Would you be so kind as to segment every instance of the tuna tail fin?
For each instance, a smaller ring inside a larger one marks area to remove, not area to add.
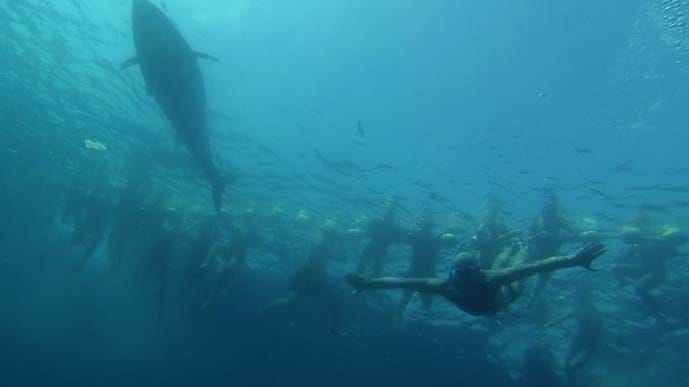
[[[217,63],[221,63],[221,61],[217,58],[208,54],[198,51],[193,51],[194,56],[198,59],[203,59],[213,61]]]
[[[137,65],[139,62],[138,57],[135,56],[131,58],[123,63],[120,68],[120,71],[122,71],[134,65]]]

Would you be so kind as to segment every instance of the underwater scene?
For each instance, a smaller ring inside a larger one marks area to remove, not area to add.
[[[0,386],[293,386],[686,387],[689,380],[689,0],[427,0],[0,0]]]

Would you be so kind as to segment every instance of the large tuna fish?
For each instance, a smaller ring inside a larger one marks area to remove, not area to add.
[[[174,25],[161,10],[147,0],[134,0],[132,8],[132,25],[136,56],[123,64],[122,69],[138,63],[146,85],[148,94],[154,98],[176,131],[177,135],[197,162],[212,185],[212,196],[216,211],[220,212],[222,205],[222,198],[227,182],[219,173],[214,164],[210,149],[207,119],[207,107],[204,83],[197,58],[215,59],[207,55],[192,50]]]

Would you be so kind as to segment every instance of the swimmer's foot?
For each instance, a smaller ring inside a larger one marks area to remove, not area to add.
[[[361,276],[356,274],[350,273],[345,278],[348,284],[354,288],[353,294],[357,294],[366,289],[367,289],[368,282],[365,278]]]
[[[585,246],[576,254],[574,258],[577,263],[581,266],[589,270],[595,271],[591,265],[593,260],[605,253],[606,249],[604,245],[599,243],[590,243]]]

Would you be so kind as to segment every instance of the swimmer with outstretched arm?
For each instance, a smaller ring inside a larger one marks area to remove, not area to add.
[[[472,315],[492,315],[503,309],[516,299],[517,295],[512,287],[513,283],[522,280],[539,273],[551,272],[567,268],[579,266],[591,270],[591,264],[593,260],[605,253],[605,246],[596,242],[587,245],[574,255],[547,258],[536,262],[515,267],[497,270],[490,270],[482,269],[478,264],[477,258],[472,253],[462,253],[458,254],[447,279],[425,278],[414,279],[389,277],[371,279],[367,279],[355,274],[349,274],[346,278],[347,282],[353,287],[357,293],[365,290],[384,289],[404,289],[443,296],[462,310]]]

